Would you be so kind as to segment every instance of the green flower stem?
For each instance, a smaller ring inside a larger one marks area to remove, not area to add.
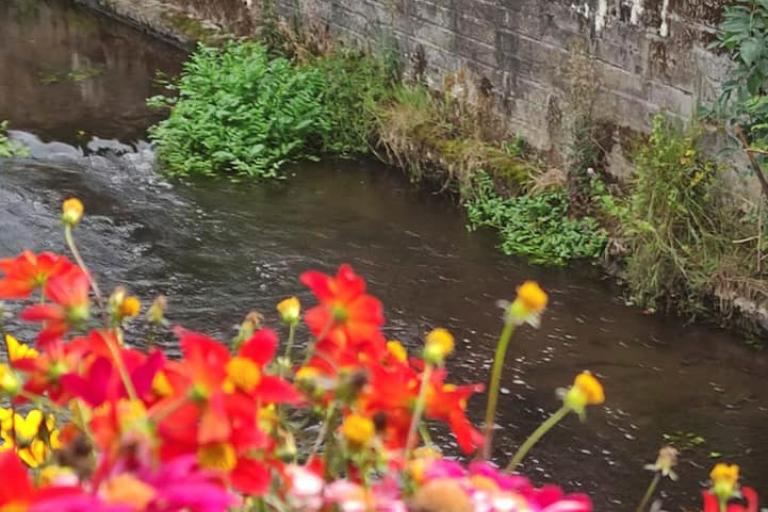
[[[289,326],[289,331],[288,338],[285,350],[284,356],[290,366],[291,364],[291,357],[295,336],[296,327],[296,323],[292,322]]]
[[[422,380],[409,429],[405,447],[405,457],[407,461],[410,453],[415,446],[417,441],[417,433],[426,405],[427,392],[434,368],[433,364],[427,363],[422,376]]]
[[[116,368],[121,379],[122,380],[128,395],[131,400],[137,400],[138,396],[132,381],[126,367],[125,363],[118,347],[108,336],[105,336],[105,342],[114,360]],[[117,341],[122,345],[122,331],[117,327],[115,330]]]
[[[661,472],[656,472],[641,501],[636,510],[636,512],[641,512],[645,511],[652,497],[655,493],[657,487],[661,477]]]
[[[488,393],[488,398],[485,417],[484,434],[484,442],[482,450],[482,459],[490,459],[492,444],[493,430],[495,422],[495,416],[498,403],[498,399],[501,377],[507,350],[512,336],[515,329],[515,324],[507,320],[498,341],[492,370]]]
[[[564,418],[571,412],[570,408],[565,405],[553,414],[538,427],[520,447],[510,462],[506,469],[509,472],[514,472],[520,463],[535,444],[560,421]]]
[[[82,258],[75,242],[71,226],[65,225],[64,233],[67,245],[77,264],[85,273],[88,276],[90,285],[97,300],[98,305],[104,314],[106,315],[106,310],[101,292],[97,282],[92,276],[84,262],[83,258]]]
[[[307,461],[310,461],[319,450],[327,438],[327,435],[331,428],[331,424],[335,415],[336,409],[336,405],[333,401],[328,407],[325,418],[310,452]]]

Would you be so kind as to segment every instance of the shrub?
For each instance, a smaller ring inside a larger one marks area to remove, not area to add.
[[[0,157],[26,156],[28,152],[26,147],[8,138],[6,134],[8,127],[8,121],[0,121]]]
[[[307,65],[310,69],[315,69],[324,77],[325,87],[322,96],[322,104],[331,129],[323,133],[323,149],[327,152],[337,154],[368,153],[376,131],[375,105],[390,97],[393,85],[391,72],[381,59],[353,52],[339,52],[312,59]]]
[[[673,307],[686,313],[696,313],[704,307],[703,300],[712,295],[727,296],[745,283],[751,283],[752,292],[743,288],[739,293],[751,294],[759,288],[765,290],[765,284],[755,280],[755,253],[763,234],[755,235],[754,226],[734,204],[723,189],[718,165],[697,147],[698,131],[694,128],[684,131],[674,128],[661,117],[656,117],[648,143],[640,148],[635,156],[636,177],[625,213],[628,217],[622,230],[630,249],[627,264],[627,278],[635,300],[646,307]]]
[[[476,176],[473,196],[466,204],[471,230],[484,225],[498,229],[502,240],[500,246],[503,253],[522,256],[535,263],[562,265],[574,259],[586,259],[599,257],[607,240],[607,234],[592,217],[572,218],[568,215],[569,202],[567,193],[563,189],[547,190],[538,194],[504,198],[496,193],[492,179],[486,173],[480,173]]]
[[[322,73],[312,67],[297,67],[283,57],[270,60],[264,47],[256,43],[230,43],[220,49],[201,45],[185,65],[183,73],[173,88],[179,92],[176,98],[155,97],[150,104],[171,106],[170,117],[150,129],[150,136],[158,145],[158,156],[168,173],[180,175],[193,174],[207,175],[222,172],[265,178],[278,176],[279,168],[286,162],[300,158],[317,156],[323,140],[332,128],[322,103],[323,90],[326,86]]]

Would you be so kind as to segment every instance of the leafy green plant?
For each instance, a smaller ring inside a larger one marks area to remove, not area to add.
[[[639,149],[635,157],[636,177],[630,198],[628,220],[623,228],[630,254],[627,263],[627,278],[635,300],[643,306],[672,308],[693,314],[704,308],[703,300],[713,295],[731,296],[737,283],[754,282],[754,243],[760,244],[760,237],[747,237],[739,243],[733,243],[748,232],[749,224],[744,222],[741,213],[727,200],[721,185],[718,166],[697,147],[698,133],[695,127],[684,131],[675,128],[659,116],[654,121],[649,143]],[[747,289],[739,292],[748,294]]]
[[[27,156],[28,152],[27,148],[19,143],[10,139],[7,135],[8,123],[7,121],[0,121],[0,157],[8,157]]]
[[[390,97],[393,89],[392,74],[382,59],[349,51],[342,51],[312,59],[307,65],[310,69],[315,69],[323,76],[326,85],[322,95],[322,101],[331,129],[323,134],[323,147],[325,151],[338,154],[367,153],[376,132],[375,106]]]
[[[170,117],[151,128],[150,135],[157,145],[159,158],[167,172],[178,175],[195,174],[209,175],[219,172],[225,172],[263,178],[277,177],[281,166],[288,161],[318,156],[323,140],[332,128],[322,101],[326,83],[321,72],[311,67],[296,67],[284,57],[270,60],[264,47],[256,43],[228,43],[220,49],[201,45],[188,61],[178,82],[171,87],[178,92],[178,97],[155,97],[150,100],[150,105],[171,107]]]
[[[503,198],[496,193],[493,181],[489,175],[481,172],[476,175],[473,198],[466,203],[471,230],[485,225],[498,229],[502,240],[500,247],[504,253],[522,256],[535,263],[563,265],[572,260],[599,257],[607,241],[607,234],[592,217],[572,218],[568,216],[568,195],[561,189],[546,191],[540,194]]]
[[[764,175],[768,148],[768,0],[739,0],[732,5],[725,8],[723,20],[719,27],[718,39],[713,45],[728,52],[734,64],[729,73],[729,78],[723,85],[721,95],[709,112],[725,119],[735,126],[737,137],[750,158],[752,166],[760,181],[764,193],[768,198],[768,181]]]

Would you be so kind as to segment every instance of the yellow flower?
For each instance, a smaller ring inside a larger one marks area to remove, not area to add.
[[[21,391],[21,382],[19,378],[11,368],[6,364],[0,364],[0,395],[3,394],[13,397]]]
[[[712,492],[719,498],[724,501],[729,499],[734,496],[738,489],[738,484],[740,469],[738,465],[734,464],[731,465],[723,463],[719,463],[715,465],[710,474],[710,478],[712,483]]]
[[[234,357],[226,364],[226,371],[228,383],[239,389],[248,393],[252,392],[258,385],[261,381],[261,371],[257,364],[250,359],[243,357]]]
[[[141,303],[137,296],[127,296],[127,292],[122,286],[118,286],[109,298],[109,302],[110,310],[114,318],[119,322],[123,321],[125,319],[134,317],[139,314],[141,307]]]
[[[21,359],[37,357],[39,354],[37,350],[29,346],[18,341],[18,339],[8,333],[5,338],[8,355],[10,362],[15,362]]]
[[[293,325],[297,324],[300,318],[301,307],[299,299],[294,296],[293,297],[287,298],[277,304],[277,310],[281,317],[282,321],[289,325]]]
[[[141,303],[138,297],[134,296],[127,296],[122,302],[119,307],[118,312],[121,318],[131,318],[136,316],[139,314],[141,307]]]
[[[355,447],[361,447],[366,445],[372,440],[375,435],[375,425],[370,419],[364,416],[356,414],[352,414],[346,417],[341,427],[342,434],[349,444]]]
[[[535,281],[525,281],[517,290],[517,296],[515,300],[509,307],[507,313],[509,321],[517,325],[521,325],[527,323],[534,327],[538,327],[540,322],[540,316],[548,304],[548,296]]]
[[[386,345],[388,351],[397,361],[401,362],[405,362],[407,359],[407,351],[400,341],[394,340],[389,340]]]
[[[455,344],[454,338],[449,331],[443,328],[437,328],[428,333],[426,340],[426,344],[424,353],[424,357],[427,362],[435,364],[441,364],[445,359],[449,355],[453,352]]]
[[[518,289],[517,300],[521,301],[529,313],[534,314],[541,313],[547,305],[548,301],[548,296],[535,281],[525,281]]]
[[[584,371],[577,376],[574,383],[574,388],[576,388],[583,393],[586,398],[587,405],[598,405],[604,403],[605,399],[604,390],[602,385],[596,377],[588,371]]]
[[[41,410],[33,409],[25,417],[17,413],[9,418],[4,412],[0,437],[2,441],[1,450],[15,449],[19,456],[28,466],[35,468],[46,462],[52,450],[60,448],[59,434],[55,427],[55,421],[52,415],[45,416]]]
[[[79,223],[82,218],[84,210],[83,202],[76,198],[71,198],[64,201],[62,205],[62,222],[68,226],[73,227]]]
[[[572,387],[566,393],[564,397],[564,404],[579,415],[583,420],[585,416],[585,410],[587,405],[597,405],[602,404],[605,400],[604,390],[602,385],[598,379],[588,371],[584,371],[577,376]]]

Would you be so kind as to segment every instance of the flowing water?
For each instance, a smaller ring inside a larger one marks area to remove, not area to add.
[[[728,332],[701,325],[684,325],[679,319],[650,316],[623,304],[620,291],[600,280],[599,272],[583,265],[560,269],[535,267],[497,253],[493,233],[467,233],[461,213],[447,200],[414,189],[398,172],[371,162],[332,161],[296,165],[288,182],[252,184],[211,181],[169,183],[154,172],[151,148],[138,141],[157,115],[144,108],[143,98],[155,93],[154,72],[176,73],[184,53],[122,25],[60,1],[0,0],[0,119],[10,119],[16,137],[32,147],[32,158],[0,160],[0,255],[11,255],[24,248],[63,250],[57,217],[61,199],[73,195],[83,198],[89,214],[78,232],[85,256],[107,288],[120,281],[146,298],[160,292],[169,295],[172,320],[226,337],[249,309],[262,310],[272,322],[275,301],[299,291],[306,304],[312,301],[297,281],[299,272],[313,267],[329,271],[346,261],[369,280],[371,291],[385,301],[388,333],[417,351],[422,334],[435,325],[452,328],[460,342],[450,367],[459,382],[485,381],[502,317],[494,302],[514,295],[515,286],[525,279],[537,279],[551,294],[552,302],[540,330],[524,329],[514,341],[505,370],[497,435],[497,459],[502,463],[527,434],[559,404],[554,389],[567,385],[577,372],[589,368],[603,379],[607,393],[607,406],[590,410],[586,425],[571,417],[536,447],[523,469],[539,482],[558,481],[569,489],[590,492],[600,511],[632,511],[651,476],[642,466],[653,461],[665,434],[684,446],[679,483],[663,483],[666,510],[696,509],[699,490],[717,453],[741,465],[747,480],[768,498],[768,358]],[[483,400],[476,398],[469,404],[474,420],[481,420]]]

